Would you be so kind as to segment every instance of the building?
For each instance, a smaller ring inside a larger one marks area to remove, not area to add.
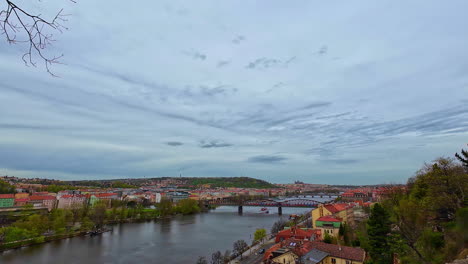
[[[278,243],[278,242],[292,238],[300,240],[322,240],[322,232],[321,230],[313,229],[308,229],[304,230],[295,226],[292,227],[281,231],[276,235],[275,242]]]
[[[29,193],[24,193],[24,192],[22,193],[16,193],[15,195],[15,199],[22,199],[27,198],[29,197]]]
[[[11,207],[13,207],[15,202],[15,195],[13,194],[0,194],[0,208]]]
[[[313,264],[363,264],[366,258],[366,254],[364,250],[360,248],[356,248],[325,243],[316,241],[308,241],[292,239],[289,239],[276,244],[266,251],[262,261],[266,264],[282,263],[297,264],[295,263]]]
[[[291,251],[292,250],[281,248],[278,249],[272,252],[271,264],[272,263],[290,264],[294,264],[297,262],[298,258],[298,256]]]
[[[190,195],[190,193],[183,191],[179,191],[175,192],[175,191],[173,192],[168,192],[166,195],[166,197],[172,201],[173,203],[177,203],[179,201],[184,199],[188,199]]]
[[[88,195],[89,197],[89,203],[91,206],[95,205],[96,202],[101,201],[105,202],[108,207],[112,206],[111,205],[111,200],[118,200],[119,198],[119,197],[118,193],[99,193],[95,194]]]
[[[57,208],[62,209],[69,209],[79,207],[81,207],[86,203],[87,199],[86,195],[78,194],[73,194],[75,195],[70,194],[66,194],[61,196],[58,198],[58,203]]]
[[[331,236],[338,237],[339,235],[339,231],[341,224],[341,219],[330,215],[328,216],[323,216],[317,219],[316,222],[316,228],[320,229],[323,235],[327,234]]]
[[[48,211],[50,211],[56,207],[56,203],[57,203],[56,197],[49,195],[33,195],[29,197],[30,202],[29,203],[36,207],[47,207]]]
[[[315,264],[363,264],[366,258],[366,253],[363,249],[324,243],[322,242],[311,242],[313,250],[315,248],[315,256],[317,256],[319,252],[323,252],[321,254],[326,254],[328,255],[318,262],[315,262]],[[307,254],[302,256],[305,264],[307,259],[307,258]],[[313,261],[308,263],[314,263]],[[306,253],[310,253],[310,251]]]
[[[312,216],[312,223],[314,228],[316,228],[316,222],[318,218],[325,216],[329,216],[331,215],[341,219],[342,223],[347,223],[349,220],[351,223],[353,216],[353,204],[342,203],[338,203],[336,204],[330,204],[320,205],[317,208],[313,209],[311,214]]]
[[[27,198],[19,198],[15,199],[14,203],[14,207],[15,206],[19,207],[24,206],[28,204],[30,200],[29,197]]]

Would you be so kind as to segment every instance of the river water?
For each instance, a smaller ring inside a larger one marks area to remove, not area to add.
[[[76,237],[29,247],[6,251],[0,254],[0,263],[10,264],[68,263],[66,264],[123,263],[195,263],[198,256],[205,256],[209,261],[212,253],[218,250],[223,252],[228,249],[232,251],[233,242],[243,238],[247,243],[251,244],[254,231],[258,228],[264,228],[269,231],[274,222],[281,218],[277,213],[277,208],[269,208],[269,214],[261,213],[259,207],[245,207],[242,215],[237,214],[237,207],[220,207],[207,213],[185,216],[178,216],[174,218],[140,223],[128,223],[115,225],[113,231],[94,237]],[[291,214],[303,213],[312,210],[305,208],[283,208],[283,218],[287,218]]]

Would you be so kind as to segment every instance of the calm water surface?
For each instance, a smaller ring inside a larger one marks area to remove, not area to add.
[[[237,215],[237,207],[220,207],[208,213],[186,216],[180,216],[170,219],[139,223],[127,223],[114,226],[114,231],[93,237],[77,237],[4,252],[0,256],[0,263],[17,264],[32,263],[65,263],[69,264],[76,263],[85,263],[89,264],[96,263],[195,263],[198,256],[205,256],[209,259],[212,252],[219,250],[224,253],[226,249],[232,250],[232,245],[235,240],[243,239],[251,244],[252,236],[256,228],[265,228],[269,230],[274,222],[280,218],[277,213],[277,208],[270,208],[270,214],[262,214],[259,207],[244,207],[243,215]],[[305,208],[283,208],[283,218],[287,218],[289,214],[306,212],[310,210]]]

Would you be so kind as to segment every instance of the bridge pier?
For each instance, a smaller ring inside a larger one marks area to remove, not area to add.
[[[243,206],[239,205],[241,206],[238,206],[238,214],[242,214],[243,212]]]
[[[282,215],[282,207],[278,207],[278,215]]]

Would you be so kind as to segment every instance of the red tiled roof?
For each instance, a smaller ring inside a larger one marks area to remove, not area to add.
[[[274,251],[282,247],[290,248],[294,253],[302,257],[313,249],[317,249],[324,252],[328,253],[330,256],[345,259],[363,262],[365,258],[365,252],[363,249],[324,243],[325,242],[309,241],[304,241],[293,239],[289,239],[277,244],[276,244],[267,251],[262,259],[264,260],[268,259]]]
[[[333,204],[335,208],[339,211],[342,211],[350,207],[350,205],[343,203],[339,203],[337,204]]]
[[[13,198],[13,199],[15,198],[14,194],[0,194],[0,199],[8,199]]]
[[[274,245],[267,250],[266,251],[263,257],[263,260],[266,260],[273,254],[271,253],[282,247],[281,243],[278,243]]]
[[[363,249],[337,245],[333,244],[329,244],[321,242],[317,242],[313,241],[309,243],[311,243],[312,247],[325,252],[329,254],[334,257],[348,259],[363,262],[365,258],[365,252]]]
[[[47,195],[32,195],[31,197],[30,195],[30,200],[33,201],[38,200],[36,201],[43,200],[53,200],[57,199],[53,196]]]
[[[325,208],[332,213],[336,213],[339,212],[332,204],[328,204],[323,206],[325,207]]]
[[[94,195],[97,197],[106,197],[115,196],[118,194],[116,193],[101,193]]]
[[[74,198],[72,197],[83,198],[87,196],[85,195],[78,195],[80,194],[74,195],[69,194],[67,195],[63,195],[60,197],[65,198]]]
[[[323,216],[319,218],[315,221],[331,222],[341,222],[341,219],[337,218],[338,217],[328,216]]]

